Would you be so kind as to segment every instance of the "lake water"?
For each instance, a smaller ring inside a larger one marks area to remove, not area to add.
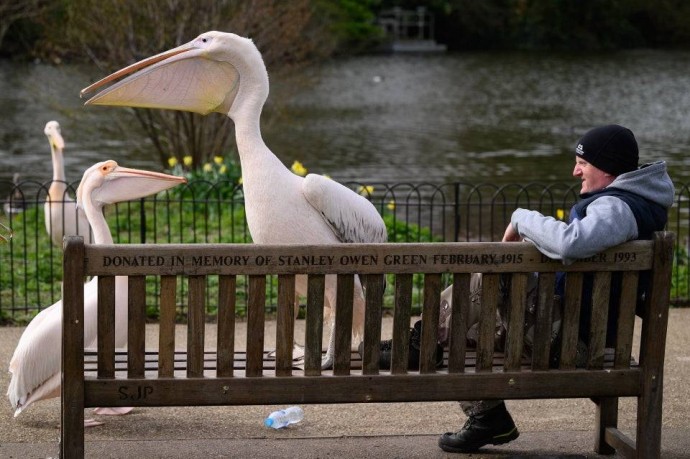
[[[600,54],[494,53],[365,56],[328,61],[288,76],[271,76],[272,94],[264,111],[263,134],[268,145],[287,166],[298,159],[312,172],[326,173],[338,180],[378,181],[479,182],[498,183],[571,180],[573,148],[578,138],[592,126],[615,122],[631,128],[639,140],[642,162],[667,159],[674,181],[690,182],[690,51],[639,50]],[[104,74],[91,67],[12,63],[0,61],[0,182],[8,182],[17,171],[22,180],[48,181],[52,176],[49,147],[42,130],[47,120],[59,120],[66,143],[65,156],[67,180],[78,181],[87,166],[110,157],[129,167],[162,168],[137,132],[135,119],[123,108],[83,108],[79,90]]]

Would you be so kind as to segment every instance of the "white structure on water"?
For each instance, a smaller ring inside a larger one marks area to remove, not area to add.
[[[404,10],[398,7],[382,11],[377,18],[377,22],[383,29],[390,42],[388,49],[393,52],[442,52],[446,51],[446,45],[436,43],[434,39],[434,18],[432,14],[427,11],[426,7],[421,6],[413,10]]]

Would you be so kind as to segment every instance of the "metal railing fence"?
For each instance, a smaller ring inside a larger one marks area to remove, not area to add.
[[[501,239],[514,209],[518,207],[533,209],[564,220],[572,204],[578,199],[579,184],[539,183],[501,185],[486,183],[478,184],[455,182],[441,184],[421,183],[346,183],[349,187],[370,199],[384,218],[389,231],[389,240],[403,242],[446,241],[496,241]],[[227,182],[194,181],[154,197],[107,206],[104,211],[115,243],[213,243],[252,242],[245,222],[242,187]],[[0,184],[0,190],[11,190],[3,201],[4,215],[0,216],[0,223],[9,228],[13,236],[7,243],[0,245],[0,321],[23,322],[61,298],[62,248],[53,245],[45,226],[44,208],[50,183],[25,182]],[[672,303],[677,306],[690,305],[688,260],[687,256],[690,224],[690,190],[687,184],[676,184],[676,201],[670,212],[667,228],[677,234],[677,246],[673,280]],[[149,316],[157,317],[157,292],[153,289],[149,294]],[[75,206],[72,197],[78,183],[68,185],[62,205]],[[209,287],[209,317],[214,315],[214,285]],[[275,306],[273,285],[269,283],[269,310]],[[243,315],[243,301],[238,298],[238,314]]]

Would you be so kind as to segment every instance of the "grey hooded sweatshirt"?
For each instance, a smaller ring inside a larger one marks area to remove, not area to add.
[[[590,257],[602,251],[627,241],[634,240],[640,237],[635,216],[629,205],[617,196],[603,195],[588,205],[585,216],[567,223],[531,210],[519,208],[512,213],[511,223],[520,236],[536,245],[539,251],[553,259],[562,260],[564,264],[569,264],[577,259]],[[674,186],[667,172],[666,164],[663,160],[640,167],[640,169],[619,175],[605,190],[617,189],[633,193],[668,209],[674,202]]]

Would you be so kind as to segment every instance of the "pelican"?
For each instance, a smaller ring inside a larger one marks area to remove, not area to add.
[[[53,243],[58,247],[62,247],[63,235],[81,235],[88,242],[93,242],[87,218],[83,210],[77,208],[73,200],[67,192],[67,184],[65,175],[63,154],[64,144],[60,126],[57,121],[50,121],[45,124],[44,132],[50,144],[53,170],[53,178],[48,191],[48,197],[44,206],[45,221],[46,229]]]
[[[186,44],[143,60],[118,71],[82,90],[82,96],[118,79],[127,76],[90,98],[85,104],[171,109],[206,114],[217,111],[233,119],[243,179],[247,223],[253,242],[260,244],[299,244],[378,243],[388,240],[385,224],[373,205],[367,199],[333,180],[313,173],[302,178],[288,170],[263,141],[260,129],[260,115],[269,92],[268,75],[260,52],[251,40],[231,33],[213,31],[202,34]],[[333,363],[335,288],[335,279],[329,278],[326,285],[325,303],[331,324],[329,345],[321,367],[329,368]],[[357,279],[353,312],[353,337],[356,343],[363,338],[364,299],[361,285]],[[306,278],[299,278],[296,283],[297,296],[306,294]]]
[[[33,403],[41,400],[60,396],[60,383],[62,299],[37,315],[29,324],[20,339],[9,365],[11,379],[7,393],[10,402],[15,411],[15,417]],[[170,188],[178,184],[186,182],[185,178],[159,173],[121,167],[113,159],[95,164],[87,169],[77,190],[77,205],[83,209],[93,230],[95,244],[113,244],[113,240],[102,211],[104,205],[129,200],[138,199]],[[96,341],[97,276],[84,285],[84,337],[85,347],[93,347]],[[127,277],[118,276],[116,280],[116,347],[123,347],[127,342]]]

